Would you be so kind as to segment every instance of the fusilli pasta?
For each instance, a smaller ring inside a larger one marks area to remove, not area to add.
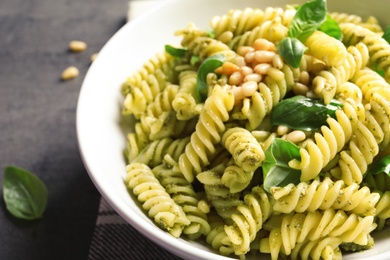
[[[211,30],[202,30],[192,23],[174,33],[181,38],[179,45],[153,57],[123,83],[121,90],[124,97],[122,115],[133,120],[132,131],[127,134],[125,154],[127,165],[125,183],[157,225],[177,237],[182,235],[191,240],[202,240],[221,255],[237,255],[243,260],[248,253],[267,253],[274,259],[287,256],[292,259],[341,259],[343,251],[354,252],[371,248],[374,244],[373,231],[383,229],[390,224],[390,179],[386,170],[379,173],[371,171],[390,151],[390,45],[382,36],[384,32],[376,17],[363,18],[353,14],[324,12],[324,20],[337,23],[340,28],[340,40],[332,37],[327,29],[319,25],[306,37],[294,37],[292,30],[302,29],[295,19],[305,5],[296,6],[281,7],[234,9],[225,14],[213,17],[209,22]],[[290,40],[287,56],[283,47],[285,39]],[[302,48],[301,57],[296,57],[293,47]],[[292,63],[288,55],[299,58],[299,63]],[[294,39],[301,45],[293,46]]]

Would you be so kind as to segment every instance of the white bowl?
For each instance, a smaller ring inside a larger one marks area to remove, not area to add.
[[[125,175],[125,164],[123,153],[126,141],[126,134],[121,125],[121,109],[123,98],[120,92],[120,87],[127,77],[140,68],[144,62],[163,49],[164,44],[172,44],[177,43],[181,40],[173,35],[176,30],[183,28],[190,22],[194,22],[199,28],[208,28],[208,22],[213,16],[226,14],[228,10],[249,7],[255,7],[264,8],[271,5],[283,7],[287,4],[302,3],[306,1],[290,0],[285,1],[279,0],[268,1],[254,0],[172,0],[165,1],[158,7],[140,16],[120,29],[107,43],[102,49],[98,57],[91,66],[86,76],[79,96],[77,112],[77,132],[80,151],[86,168],[93,182],[101,194],[118,213],[135,228],[150,239],[164,248],[185,259],[230,259],[214,253],[211,249],[199,243],[180,239],[176,239],[156,226],[144,213],[125,187],[123,179]],[[390,25],[390,17],[388,13],[388,0],[342,0],[328,0],[328,7],[330,11],[353,13],[364,16],[375,15],[383,25]],[[390,237],[386,236],[386,230],[375,234],[376,243],[374,248],[363,253],[346,255],[344,259],[390,259]]]

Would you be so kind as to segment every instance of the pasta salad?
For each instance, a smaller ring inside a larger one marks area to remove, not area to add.
[[[125,154],[127,162],[125,183],[157,225],[175,237],[185,237],[191,240],[203,240],[222,255],[244,257],[250,253],[266,253],[276,260],[285,255],[292,259],[342,259],[342,252],[354,252],[370,249],[375,244],[371,232],[385,228],[390,216],[390,126],[390,30],[384,30],[375,17],[363,18],[353,14],[328,12],[325,0],[313,0],[298,6],[236,9],[210,19],[210,29],[204,30],[191,23],[175,32],[182,42],[179,46],[167,45],[124,82],[121,90],[124,97],[122,114],[135,118],[134,131],[128,133]]]

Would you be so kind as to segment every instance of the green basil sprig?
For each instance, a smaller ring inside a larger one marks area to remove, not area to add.
[[[165,45],[165,52],[166,52],[172,56],[175,57],[184,57],[187,53],[187,49],[181,48],[177,48],[170,45]]]
[[[326,15],[326,19],[318,28],[318,30],[323,32],[330,36],[331,36],[336,39],[341,41],[343,37],[343,34],[339,25],[329,14]]]
[[[278,51],[288,64],[295,68],[299,67],[300,62],[306,49],[302,47],[303,44],[310,35],[315,32],[326,19],[327,11],[326,0],[313,0],[306,3],[299,7],[291,23],[289,28],[288,35],[290,39],[283,39],[278,47]]]
[[[314,0],[305,3],[298,9],[291,23],[290,28],[288,32],[288,37],[296,38],[303,42],[305,42],[308,37],[317,30],[318,27],[326,20],[327,10],[326,4],[326,0]]]
[[[371,165],[371,167],[367,170],[368,174],[376,175],[382,173],[386,173],[390,178],[390,155],[386,155]]]
[[[326,124],[326,119],[330,116],[335,118],[335,112],[342,107],[342,103],[338,101],[333,99],[330,104],[324,105],[323,100],[317,99],[313,99],[303,96],[297,96],[291,97],[283,100],[273,108],[271,115],[271,125],[284,125],[294,129],[308,131],[313,131],[318,130],[321,126]]]
[[[3,195],[7,210],[15,217],[30,220],[41,218],[46,208],[48,193],[46,186],[36,175],[24,169],[14,166],[9,166],[4,169],[3,191]]]
[[[294,159],[300,160],[301,159],[299,151],[299,147],[293,143],[279,138],[276,138],[272,143],[265,153],[265,158],[262,164],[263,175],[264,179],[264,189],[269,192],[271,187],[277,186],[279,187],[283,187],[291,183],[298,184],[300,181],[301,171],[291,168],[288,164],[288,162]]]
[[[222,65],[226,60],[226,58],[224,54],[215,54],[205,59],[201,64],[199,68],[197,73],[196,94],[199,102],[203,102],[206,100],[208,93],[207,77],[208,73],[214,72],[218,67],[222,66]]]

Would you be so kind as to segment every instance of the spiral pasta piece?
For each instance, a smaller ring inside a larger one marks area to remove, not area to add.
[[[200,114],[203,104],[197,104],[196,99],[196,88],[197,72],[192,70],[186,70],[179,73],[179,82],[180,88],[177,94],[174,98],[172,102],[172,108],[176,111],[176,115],[179,120],[187,120],[191,119]]]
[[[390,191],[386,191],[384,192],[380,192],[380,195],[381,197],[379,201],[376,206],[376,215],[379,219],[386,220],[390,218]]]
[[[342,242],[340,238],[334,237],[327,237],[312,241],[308,240],[308,239],[301,243],[299,243],[291,250],[290,259],[295,260],[295,259],[310,260],[308,259],[315,260],[341,260],[342,258],[341,252],[339,246]],[[281,254],[286,255],[286,251],[283,246],[282,240],[281,238],[282,232],[280,228],[275,229],[271,230],[269,237],[262,239],[260,243],[260,251],[264,253],[271,253],[271,260],[278,260]]]
[[[235,193],[240,192],[247,188],[251,181],[253,177],[254,171],[245,171],[240,167],[237,165],[233,163],[232,165],[227,166],[222,176],[221,180],[224,185],[229,189],[231,193]]]
[[[200,61],[202,61],[208,57],[217,54],[224,54],[228,61],[236,56],[235,52],[230,49],[226,44],[218,40],[209,37],[203,32],[197,28],[193,24],[189,24],[186,29],[182,30],[176,32],[176,35],[182,37],[181,45],[187,49],[187,56],[198,56]]]
[[[328,208],[339,209],[364,216],[375,215],[375,206],[381,196],[375,192],[371,192],[368,187],[361,187],[357,184],[346,185],[344,181],[340,180],[333,182],[330,178],[326,177],[323,181],[313,180],[310,184],[303,182],[299,183],[298,185],[290,184],[284,187],[275,187],[271,188],[271,193],[275,201],[273,208],[275,212],[287,213],[296,212],[314,211],[319,209],[324,210]]]
[[[288,29],[287,27],[283,25],[280,16],[272,20],[268,20],[253,29],[235,37],[226,43],[231,49],[236,50],[241,46],[251,46],[255,41],[255,40],[260,38],[268,40],[274,43],[280,42],[283,38],[287,37]]]
[[[211,231],[207,234],[206,239],[206,243],[210,245],[211,245],[211,247],[219,252],[223,255],[229,255],[235,252],[234,251],[234,250],[231,242],[224,229],[225,223],[223,219],[216,213],[212,212],[208,215],[210,215],[209,220],[211,228]]]
[[[152,167],[154,167],[162,163],[164,156],[167,155],[171,156],[175,160],[177,161],[179,157],[184,151],[185,147],[190,141],[189,137],[178,139],[173,140],[172,138],[166,137],[152,142],[142,149],[140,153],[130,162],[136,162],[146,164]]]
[[[343,151],[340,152],[340,158],[339,163],[341,170],[341,178],[347,185],[351,184],[355,182],[359,184],[363,181],[363,174],[367,171],[368,165],[372,163],[374,158],[379,152],[379,147],[373,135],[367,127],[361,122],[359,122],[358,127],[353,138],[350,141],[349,146],[349,150]]]
[[[296,168],[301,170],[301,181],[305,182],[314,179],[321,171],[341,150],[351,137],[353,132],[357,129],[359,121],[364,119],[364,109],[361,104],[356,104],[351,101],[344,103],[343,109],[336,110],[336,119],[329,117],[326,121],[329,126],[321,126],[321,133],[314,133],[314,140],[309,139],[305,142],[305,146],[300,148],[301,161],[297,162],[294,160],[289,163],[291,167]]]
[[[155,167],[152,170],[154,174],[171,197],[183,210],[190,222],[190,224],[183,228],[183,233],[185,234],[192,240],[196,239],[202,235],[207,235],[210,231],[210,227],[206,213],[204,212],[198,207],[199,201],[192,185],[186,181],[176,166],[177,162],[168,154],[164,156],[163,163]]]
[[[233,245],[235,255],[241,255],[247,253],[250,249],[250,244],[255,238],[258,231],[262,228],[262,224],[266,221],[271,214],[272,210],[270,201],[264,189],[259,186],[255,186],[250,193],[244,196],[244,204],[237,207],[238,213],[232,214],[231,218],[234,224],[225,227],[225,231]]]
[[[126,148],[124,152],[125,156],[127,160],[127,163],[132,161],[137,157],[140,152],[140,147],[138,146],[137,137],[135,133],[128,133],[127,136]]]
[[[155,223],[175,237],[179,237],[186,226],[190,224],[190,222],[183,210],[169,195],[154,175],[151,169],[147,165],[139,163],[134,163],[127,166],[126,184],[132,191],[137,198],[142,204],[143,209],[147,211],[149,216],[154,219]]]
[[[304,260],[308,259],[317,260],[342,260],[342,254],[339,246],[342,242],[340,238],[334,237],[326,237],[318,240],[314,241],[307,240],[302,243],[296,245],[296,247],[292,250],[291,257],[292,260],[296,259],[300,259]]]
[[[175,131],[176,121],[176,117],[171,104],[174,98],[178,92],[179,86],[170,84],[161,92],[156,96],[152,103],[148,104],[147,108],[144,114],[141,114],[140,121],[143,126],[144,131],[149,135],[149,140],[157,140],[166,137],[172,136]]]
[[[281,8],[269,7],[263,10],[256,8],[246,8],[243,10],[232,10],[228,12],[228,14],[221,16],[216,16],[210,21],[210,25],[214,32],[217,39],[222,35],[227,32],[231,32],[233,36],[238,36],[244,34],[245,32],[253,30],[256,27],[261,25],[266,21],[273,20],[277,18],[281,19],[283,25],[287,27],[290,23],[296,11],[292,9],[285,10]]]
[[[225,160],[211,169],[200,173],[196,176],[200,183],[202,183],[204,186],[208,201],[209,201],[216,211],[218,215],[225,219],[230,219],[232,214],[237,212],[237,206],[243,204],[243,202],[240,198],[240,193],[231,193],[229,189],[222,182],[222,176],[227,165],[229,161]]]
[[[320,71],[317,76],[313,80],[313,89],[315,93],[319,96],[323,98],[325,103],[329,104],[336,94],[341,86],[353,78],[358,71],[363,68],[367,65],[369,56],[367,46],[361,43],[360,43],[356,47],[352,46],[348,47],[346,59],[342,63],[340,66],[334,67],[334,66],[326,70]]]
[[[364,246],[370,243],[370,232],[375,229],[376,225],[374,221],[374,216],[370,216],[360,217],[356,214],[351,214],[347,215],[343,210],[336,211],[332,209],[327,209],[324,211],[318,211],[281,215],[273,225],[269,238],[260,242],[265,245],[260,246],[260,250],[270,250],[271,254],[274,259],[278,256],[280,251],[286,255],[290,255],[296,247],[308,240],[315,241],[329,237],[335,237],[339,239],[344,243],[353,243]]]
[[[262,163],[265,157],[264,151],[262,149],[260,145],[257,141],[248,130],[240,127],[234,127],[229,129],[223,134],[222,139],[222,143],[226,148],[232,155],[237,166],[241,167],[244,171],[248,172],[255,171]]]
[[[217,84],[213,89],[211,95],[206,100],[203,109],[200,114],[199,120],[196,126],[195,132],[191,136],[191,142],[186,146],[185,153],[182,154],[179,159],[179,163],[180,169],[187,180],[187,181],[192,182],[196,174],[201,172],[203,167],[210,163],[208,157],[215,153],[215,145],[220,142],[221,137],[220,134],[226,129],[224,124],[229,118],[229,111],[233,108],[234,102],[234,97],[230,91],[226,91]]]
[[[356,42],[361,42],[367,45],[369,51],[370,57],[370,61],[372,67],[377,66],[377,70],[383,70],[387,82],[390,82],[390,46],[388,42],[379,35],[369,30],[358,25],[353,24],[349,23],[339,25],[344,34],[343,42],[348,45],[352,45],[358,43]]]
[[[141,70],[130,76],[122,86],[122,92],[125,96],[124,105],[122,113],[126,115],[132,114],[138,119],[146,110],[148,104],[152,103],[154,99],[166,86],[170,82],[175,82],[176,75],[173,69],[177,64],[177,61],[164,52],[165,53],[160,53],[146,63],[144,65]]]
[[[365,20],[367,21],[363,21],[362,17],[357,15],[344,13],[335,12],[331,12],[330,15],[334,20],[340,24],[343,23],[352,23],[361,26],[370,30],[377,33],[382,32],[384,32],[382,28],[379,24],[377,19],[372,16],[370,16]]]
[[[343,43],[336,39],[320,31],[315,31],[304,43],[308,48],[308,53],[319,59],[323,61],[329,66],[340,66],[347,57],[347,52],[346,48]]]

